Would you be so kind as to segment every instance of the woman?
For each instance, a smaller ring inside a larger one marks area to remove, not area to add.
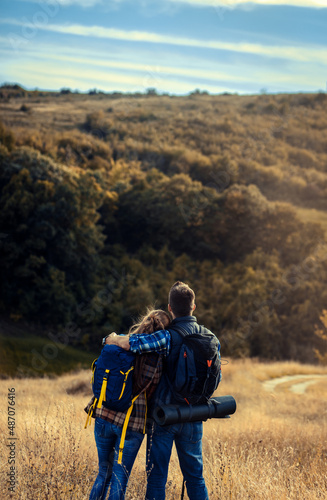
[[[109,500],[121,500],[125,498],[125,493],[130,473],[144,436],[146,415],[147,401],[151,396],[159,382],[162,371],[162,359],[160,355],[154,353],[136,356],[135,372],[133,386],[133,396],[139,395],[135,402],[128,424],[122,455],[122,463],[120,464],[118,458],[122,431],[127,411],[121,412],[110,410],[102,406],[102,409],[95,408],[92,415],[95,419],[95,439],[97,447],[99,463],[99,472],[92,489],[89,500],[105,500],[110,485]],[[152,333],[158,330],[167,329],[171,320],[168,314],[161,310],[151,310],[143,318],[140,323],[131,327],[129,334]],[[94,401],[93,397],[85,409],[88,414]]]

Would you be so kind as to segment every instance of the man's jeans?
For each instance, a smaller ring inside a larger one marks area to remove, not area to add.
[[[147,451],[147,464],[148,482],[147,487],[146,500],[165,500],[165,489],[168,473],[169,462],[174,440],[177,451],[180,465],[186,483],[187,491],[190,500],[208,500],[208,494],[203,475],[202,444],[202,422],[189,422],[182,424],[176,424],[169,426],[160,426],[155,424],[155,428],[152,435],[148,436]]]
[[[90,494],[89,500],[104,500],[110,485],[110,489],[109,500],[121,500],[125,498],[125,492],[130,473],[144,436],[138,432],[127,430],[123,452],[122,463],[120,466],[117,462],[122,428],[100,418],[96,418],[95,423],[95,439],[97,447],[99,463],[99,472]]]

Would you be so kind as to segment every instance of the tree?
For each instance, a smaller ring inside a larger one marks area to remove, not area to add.
[[[17,150],[13,156],[7,158],[7,167],[1,178],[0,222],[1,232],[7,235],[0,248],[2,271],[2,278],[0,288],[2,306],[8,310],[21,316],[60,325],[72,319],[75,315],[78,302],[93,295],[100,265],[99,253],[103,246],[102,228],[97,223],[100,216],[97,210],[102,202],[102,192],[93,175],[88,173],[75,178],[66,174],[60,167],[41,155],[30,150]]]

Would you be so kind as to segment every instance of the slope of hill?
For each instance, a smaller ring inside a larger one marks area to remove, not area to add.
[[[1,318],[0,323],[0,379],[3,378],[18,376],[23,377],[35,377],[56,375],[82,368],[89,368],[92,362],[98,355],[86,349],[75,348],[63,342],[63,337],[52,333],[48,331],[46,335],[41,335],[40,328],[35,329],[30,325],[21,323],[17,325],[17,323]]]
[[[325,349],[324,341],[313,333],[327,301],[327,243],[325,239],[327,212],[327,94],[238,96],[195,94],[183,97],[147,95],[47,93],[3,88],[0,95],[0,107],[3,123],[0,128],[1,177],[0,182],[0,250],[4,273],[0,294],[0,307],[14,318],[44,322],[60,328],[72,321],[88,331],[89,347],[97,336],[109,330],[126,331],[133,319],[152,303],[165,307],[168,287],[177,279],[187,280],[197,291],[198,319],[219,335],[224,353],[279,359],[315,360],[314,348]]]

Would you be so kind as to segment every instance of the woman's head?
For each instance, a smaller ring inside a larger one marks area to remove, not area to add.
[[[160,310],[149,310],[145,316],[140,320],[140,322],[132,326],[129,331],[130,334],[152,333],[159,330],[163,330],[167,328],[171,321],[169,314],[164,311],[159,309]]]

